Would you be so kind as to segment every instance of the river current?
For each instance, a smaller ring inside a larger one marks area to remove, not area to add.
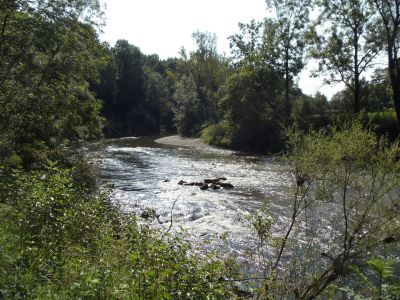
[[[129,138],[106,140],[88,145],[88,153],[99,161],[102,182],[113,186],[113,200],[125,212],[134,212],[139,215],[147,208],[152,208],[160,215],[159,219],[163,225],[154,220],[154,225],[169,228],[172,211],[172,232],[178,232],[182,229],[188,233],[187,237],[206,243],[212,248],[224,249],[223,251],[240,257],[255,247],[256,240],[251,227],[251,220],[255,212],[260,209],[265,199],[269,200],[271,213],[275,220],[275,226],[278,228],[284,224],[289,204],[286,190],[290,184],[290,177],[281,163],[270,156],[257,156],[211,147],[202,147],[196,148],[165,145],[155,142],[155,138],[147,137],[143,138]],[[217,178],[225,177],[235,188],[203,191],[196,186],[185,186],[177,184],[181,180],[188,182],[198,182],[208,178]]]

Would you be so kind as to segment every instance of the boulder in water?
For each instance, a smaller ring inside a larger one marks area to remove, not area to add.
[[[127,191],[131,192],[136,191],[140,191],[144,190],[142,188],[138,188],[131,186],[126,186],[122,188],[123,191]]]
[[[189,221],[196,221],[196,220],[201,218],[201,216],[197,214],[194,214],[189,217]]]
[[[211,188],[215,190],[219,189],[222,187],[218,184],[213,183],[210,185],[210,189]]]
[[[200,187],[201,190],[208,190],[209,188],[215,190],[222,188],[227,189],[231,189],[235,187],[230,183],[226,182],[220,182],[228,179],[224,177],[218,177],[220,178],[209,179],[211,178],[206,179],[205,178],[203,182],[187,182],[183,180],[181,180],[177,183],[180,185],[189,186],[196,186]]]
[[[209,187],[208,184],[204,183],[206,184],[203,184],[200,188],[200,190],[208,190]]]
[[[224,188],[225,189],[231,189],[235,187],[230,183],[220,183],[220,186]]]

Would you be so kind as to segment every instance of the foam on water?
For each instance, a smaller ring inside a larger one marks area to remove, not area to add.
[[[109,140],[91,145],[89,151],[100,158],[103,182],[112,183],[114,187],[113,199],[126,211],[139,213],[145,207],[154,208],[165,224],[159,225],[155,221],[155,226],[164,226],[168,229],[173,205],[173,231],[182,227],[200,240],[211,241],[210,247],[228,247],[230,251],[240,255],[253,246],[254,236],[250,229],[250,219],[256,209],[260,208],[264,199],[268,198],[271,203],[271,210],[277,220],[278,227],[284,223],[287,210],[286,188],[289,184],[289,179],[282,166],[270,157],[258,156],[249,156],[233,151],[211,148],[192,149],[181,147],[166,146],[154,143],[152,139],[138,138]],[[216,178],[225,177],[236,187],[231,190],[213,190],[201,191],[199,187],[178,185],[179,181],[195,182],[202,181],[206,178]],[[222,241],[219,237],[226,234],[226,240]]]

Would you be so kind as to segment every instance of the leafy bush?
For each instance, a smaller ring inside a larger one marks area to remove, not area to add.
[[[28,172],[14,170],[9,172],[7,177],[12,179],[6,181],[1,176],[2,199],[0,205],[0,298],[11,299],[31,298],[40,299],[75,299],[79,298],[92,299],[226,299],[229,294],[229,287],[223,279],[235,275],[230,272],[231,268],[222,261],[202,254],[195,255],[191,245],[179,239],[152,229],[148,223],[139,223],[134,216],[120,214],[109,202],[106,194],[90,193],[83,189],[86,185],[76,185],[74,170],[62,169],[50,164],[47,169]]]
[[[375,299],[398,299],[400,296],[400,277],[397,271],[396,275],[395,267],[399,268],[400,258],[395,256],[391,257],[374,257],[368,260],[364,268],[353,267],[355,277],[358,282],[356,286],[351,287],[347,286],[340,289],[345,293],[347,297],[363,299],[362,295]]]
[[[360,122],[353,122],[338,128],[331,128],[329,134],[325,131],[312,131],[306,135],[296,131],[289,133],[289,153],[285,161],[292,180],[289,197],[291,207],[286,215],[284,231],[281,235],[271,235],[271,220],[262,214],[253,224],[259,240],[260,261],[269,280],[265,281],[262,293],[265,299],[314,299],[323,295],[330,286],[337,284],[342,286],[359,282],[359,278],[350,277],[358,270],[364,271],[376,254],[389,252],[396,255],[398,251],[400,224],[398,205],[400,161],[400,142],[389,144],[364,128]],[[276,251],[272,258],[268,251],[274,247]],[[366,296],[370,295],[361,289],[357,291]],[[330,299],[338,295],[326,296]],[[394,278],[400,278],[398,273]]]
[[[219,123],[210,125],[202,130],[201,132],[201,136],[200,137],[202,141],[208,144],[226,147],[229,147],[231,144],[230,135],[230,131],[227,123],[223,121]]]
[[[390,140],[394,140],[399,137],[400,133],[399,125],[397,121],[396,114],[394,110],[387,110],[389,111],[379,112],[369,113],[368,116],[370,124],[375,127],[375,131],[379,136],[387,135]]]
[[[314,129],[315,130],[327,127],[330,123],[330,119],[329,115],[330,113],[329,104],[325,97],[319,94],[313,97],[305,96],[301,97],[294,102],[292,110],[292,117],[294,125],[302,131],[306,131],[310,129]]]

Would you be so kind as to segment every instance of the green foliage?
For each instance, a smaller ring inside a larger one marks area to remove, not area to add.
[[[100,84],[92,84],[92,88],[104,102],[103,112],[108,120],[106,131],[107,136],[117,136],[158,134],[161,128],[168,131],[177,131],[184,135],[192,135],[198,133],[203,124],[216,122],[220,115],[218,108],[218,92],[226,77],[228,70],[228,64],[225,58],[219,56],[216,51],[216,36],[207,32],[195,32],[192,36],[198,48],[188,55],[183,48],[181,52],[181,58],[170,59],[161,61],[157,55],[144,55],[139,48],[129,44],[127,40],[119,40],[113,48],[109,49],[110,61],[101,72]],[[185,94],[192,96],[196,93],[196,103],[189,113],[185,108]],[[191,122],[184,114],[190,114]]]
[[[371,112],[382,112],[393,107],[393,106],[390,100],[392,96],[390,89],[390,85],[387,70],[383,69],[376,69],[370,81],[363,79],[360,80],[360,84],[361,92],[360,90],[361,98],[360,107],[362,111]],[[345,89],[334,94],[330,102],[331,109],[333,114],[351,115],[353,111],[354,94],[353,87],[346,87]]]
[[[217,38],[215,34],[208,32],[201,32],[197,31],[193,33],[193,40],[196,46],[196,49],[190,53],[188,59],[182,64],[186,64],[182,70],[182,75],[193,76],[196,84],[199,101],[199,116],[200,124],[213,123],[220,117],[218,104],[219,98],[218,92],[220,87],[222,86],[229,72],[227,59],[217,53]],[[186,54],[181,57],[184,59]]]
[[[399,274],[393,269],[399,266],[399,259],[391,257],[387,258],[379,257],[373,257],[366,262],[366,266],[362,268],[355,267],[354,270],[356,278],[360,280],[359,284],[352,288],[350,287],[344,287],[340,289],[345,293],[347,297],[351,297],[357,299],[397,299],[400,295]]]
[[[388,110],[388,111],[369,113],[368,116],[369,121],[372,126],[377,134],[381,136],[386,136],[392,141],[398,138],[400,134],[399,128],[396,117],[396,114],[394,110]]]
[[[108,201],[106,195],[88,192],[85,184],[76,185],[75,170],[61,169],[51,164],[46,170],[26,172],[13,170],[6,175],[13,180],[5,182],[6,177],[1,177],[1,186],[4,196],[0,204],[0,296],[6,299],[74,299],[78,298],[95,299],[207,299],[226,299],[229,295],[229,285],[219,278],[229,278],[235,274],[231,272],[231,262],[225,262],[200,254],[195,255],[191,245],[178,238],[169,236],[150,228],[148,223],[139,222],[135,217],[119,214]]]
[[[268,8],[276,15],[276,20],[270,20],[266,19],[264,35],[264,48],[267,52],[274,53],[269,61],[270,64],[274,65],[276,70],[280,72],[285,77],[285,120],[288,121],[291,115],[291,110],[290,89],[293,84],[294,77],[298,75],[305,65],[305,60],[304,51],[306,46],[305,39],[308,30],[309,22],[309,13],[312,1],[308,0],[266,0]]]
[[[232,51],[234,56],[234,62],[237,67],[234,74],[227,79],[221,91],[220,107],[230,128],[232,146],[239,148],[251,150],[276,152],[282,149],[281,126],[290,124],[292,117],[296,117],[296,124],[309,117],[304,115],[307,109],[305,101],[295,104],[296,100],[302,93],[295,87],[294,79],[302,69],[304,65],[305,36],[308,24],[308,16],[311,1],[267,1],[268,6],[275,14],[276,18],[266,18],[263,23],[252,20],[249,24],[239,24],[240,33],[230,37]],[[293,105],[296,105],[296,111],[292,114]]]
[[[163,74],[166,70],[156,54],[147,56],[142,53],[138,47],[130,44],[125,40],[118,40],[113,48],[108,49],[110,59],[108,63],[100,72],[100,82],[92,85],[92,89],[104,103],[103,113],[108,122],[105,131],[107,136],[112,137],[153,134],[158,134],[163,121],[163,115],[169,113],[161,110],[167,110],[171,111],[169,100],[171,93],[168,88],[167,74]]]
[[[384,111],[394,106],[391,100],[392,95],[391,91],[389,75],[386,69],[375,69],[370,81],[363,85],[362,96],[362,108],[369,112],[377,112]]]
[[[200,137],[202,141],[208,144],[220,146],[224,147],[228,147],[231,146],[230,136],[230,132],[228,124],[224,121],[222,121],[222,122],[208,126],[201,131],[201,135]]]
[[[366,130],[359,121],[339,128],[331,128],[330,133],[323,131],[313,131],[305,135],[295,131],[289,134],[289,153],[287,159],[293,182],[291,190],[291,209],[286,220],[286,229],[281,235],[270,240],[265,241],[265,230],[258,229],[261,241],[265,244],[264,249],[275,247],[276,253],[273,259],[261,261],[266,267],[266,276],[271,280],[265,282],[267,297],[311,299],[319,296],[331,285],[348,281],[350,286],[353,282],[356,269],[364,270],[366,263],[383,279],[388,269],[381,264],[373,263],[374,253],[382,253],[387,250],[396,251],[399,240],[399,222],[398,203],[400,160],[399,162],[400,147],[398,142],[391,145],[386,144],[385,140],[379,140],[374,133]],[[265,252],[261,252],[260,258],[267,257]]]
[[[361,106],[361,76],[367,69],[371,67],[373,59],[377,56],[381,48],[376,46],[371,42],[370,31],[370,27],[375,26],[371,21],[371,17],[374,12],[367,0],[353,0],[344,2],[340,0],[324,0],[316,2],[320,5],[322,12],[318,21],[320,25],[320,34],[314,33],[314,44],[310,52],[311,57],[319,59],[319,67],[317,73],[327,75],[326,83],[343,82],[352,92],[353,113],[359,113]]]
[[[220,103],[221,108],[225,113],[225,119],[229,127],[231,144],[233,147],[259,151],[274,151],[280,148],[280,132],[279,121],[282,116],[281,111],[281,106],[278,100],[278,95],[281,84],[281,79],[272,69],[266,68],[257,68],[247,67],[241,69],[230,77],[228,79],[222,90],[223,97]]]
[[[173,108],[174,114],[174,120],[179,134],[185,136],[190,136],[198,132],[200,127],[199,120],[199,101],[195,82],[193,76],[183,76],[177,84],[173,97],[175,103],[175,107]]]
[[[1,151],[12,155],[17,154],[22,158],[25,165],[35,162],[42,151],[60,144],[66,139],[91,139],[99,137],[101,133],[103,120],[99,115],[101,104],[90,92],[88,82],[97,80],[97,70],[105,61],[103,47],[99,42],[93,20],[100,16],[97,1],[60,1],[2,1],[6,8],[0,10],[1,27],[0,46],[0,55],[2,62],[0,69],[0,146],[6,148]]]
[[[230,47],[232,52],[235,65],[239,66],[243,66],[257,62],[260,58],[261,51],[262,45],[262,30],[263,24],[262,22],[258,22],[253,19],[248,24],[244,23],[240,23],[238,24],[240,32],[234,35],[229,37],[230,43]],[[271,28],[272,26],[267,27]]]
[[[315,129],[315,130],[327,127],[330,122],[330,109],[329,104],[325,96],[317,93],[314,97],[304,96],[300,98],[295,100],[292,111],[292,118],[294,125],[301,130],[306,131],[310,129]]]
[[[373,19],[373,33],[371,39],[375,46],[385,50],[387,59],[387,67],[390,81],[393,103],[396,113],[398,123],[400,127],[400,80],[399,67],[400,67],[398,58],[399,56],[399,52],[398,45],[400,37],[398,33],[400,28],[400,14],[396,13],[400,10],[400,3],[396,1],[377,0],[369,1],[376,13]]]

